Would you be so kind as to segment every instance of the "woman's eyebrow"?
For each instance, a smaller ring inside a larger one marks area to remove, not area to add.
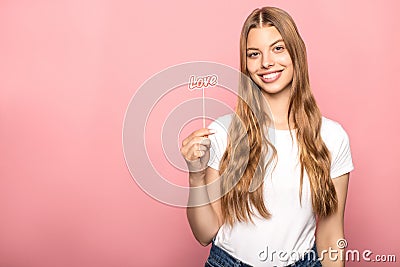
[[[271,47],[280,42],[284,40],[283,39],[279,39],[275,41],[269,46]]]
[[[273,42],[273,43],[268,46],[271,47],[280,42],[284,40],[283,39],[279,39]],[[255,50],[259,51],[261,49],[255,48],[250,47],[245,50],[247,51],[251,50]]]

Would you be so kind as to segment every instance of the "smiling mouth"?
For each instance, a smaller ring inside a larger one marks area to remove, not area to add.
[[[282,73],[283,70],[278,71],[272,72],[267,74],[259,75],[261,79],[262,80],[267,83],[270,82],[272,82],[278,79]]]

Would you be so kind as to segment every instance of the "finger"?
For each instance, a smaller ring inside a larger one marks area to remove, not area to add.
[[[204,156],[206,152],[207,151],[200,149],[202,148],[196,145],[190,148],[187,154],[187,159],[190,161],[196,160]]]
[[[209,138],[203,137],[200,142],[200,144],[205,146],[210,147],[211,143],[211,140]]]
[[[193,132],[192,132],[191,136],[196,137],[204,137],[209,135],[217,133],[215,129],[203,128],[202,128],[197,130]]]
[[[209,135],[215,134],[217,130],[205,128],[201,128],[201,129],[195,131],[190,134],[187,138],[183,140],[182,145],[184,146],[194,138],[199,137],[207,137]]]
[[[205,137],[194,137],[187,145],[187,146],[191,146],[199,144],[209,146],[211,143],[210,139]]]
[[[201,145],[202,137],[197,137],[197,138],[193,140],[189,143],[181,148],[181,153],[185,159],[189,160],[193,160],[198,158],[198,156],[196,152],[195,151],[199,150],[203,150],[203,151],[207,149],[207,146],[203,145]]]
[[[197,147],[196,148],[196,150],[199,145],[204,145],[208,147],[210,146],[211,142],[209,138],[203,137],[194,137],[182,147],[183,149],[187,148],[188,150],[193,146]]]
[[[203,145],[199,145],[198,148],[199,151],[203,151],[206,152],[209,148],[207,146]]]
[[[181,147],[180,151],[182,156],[185,158],[187,158],[188,148],[187,146],[182,146],[184,147]]]
[[[196,153],[195,153],[198,158],[200,158],[204,156],[205,155],[205,151],[197,150]]]

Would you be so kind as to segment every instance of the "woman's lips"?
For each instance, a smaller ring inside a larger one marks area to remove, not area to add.
[[[281,76],[282,72],[282,69],[281,71],[277,71],[273,72],[267,74],[259,75],[262,81],[266,83],[270,83],[276,81]]]

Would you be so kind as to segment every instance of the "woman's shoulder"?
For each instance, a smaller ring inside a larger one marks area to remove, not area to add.
[[[322,117],[321,136],[331,154],[331,177],[334,178],[338,177],[353,170],[354,166],[352,162],[352,158],[349,139],[348,135],[344,129],[341,124],[333,120]]]
[[[331,135],[337,134],[341,134],[345,133],[345,131],[341,124],[338,122],[332,119],[322,116],[321,133],[324,132]]]
[[[222,130],[222,132],[228,132],[228,129],[232,120],[234,113],[231,113],[224,115],[217,118],[213,121],[212,121],[208,127],[208,128],[212,129],[217,130],[217,132]]]
[[[322,116],[321,132],[321,136],[324,141],[327,145],[329,147],[331,147],[340,144],[344,142],[348,142],[348,135],[347,133],[340,123],[334,120]]]

